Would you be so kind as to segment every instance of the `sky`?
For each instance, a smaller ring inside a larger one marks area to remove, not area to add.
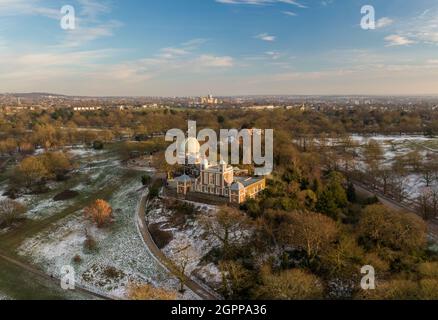
[[[376,95],[438,95],[438,0],[168,0],[0,0],[0,92],[46,92],[74,95],[101,96],[196,96],[211,94],[218,96],[286,94],[295,95],[340,95],[353,94]],[[367,4],[375,9],[375,29],[365,30],[360,23],[365,15],[360,11]],[[63,28],[61,22],[67,22],[71,28],[73,19],[67,21],[65,17],[73,12],[60,11],[65,5],[74,8],[74,30]]]

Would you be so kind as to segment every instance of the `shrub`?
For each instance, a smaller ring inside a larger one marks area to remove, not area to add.
[[[156,288],[150,285],[146,284],[139,285],[135,284],[130,284],[128,287],[128,295],[131,300],[176,300],[177,294],[174,292],[162,289]]]
[[[86,234],[86,238],[84,242],[84,249],[86,253],[91,253],[96,251],[97,249],[97,243],[95,239],[87,232]]]
[[[88,207],[84,209],[85,215],[85,216],[93,222],[99,227],[97,228],[101,228],[107,225],[113,221],[112,210],[111,206],[106,201],[99,199],[101,200],[96,200],[93,204]]]
[[[19,203],[15,201],[8,199],[0,201],[0,226],[3,225],[9,226],[15,221],[21,217],[26,211],[25,207]]]
[[[82,259],[80,255],[75,255],[72,260],[74,262],[72,263],[78,264],[82,263]]]
[[[93,144],[93,149],[96,150],[102,150],[104,149],[104,145],[102,141],[94,141]]]
[[[261,272],[262,285],[256,290],[256,297],[264,299],[287,300],[298,300],[321,299],[323,296],[323,287],[320,280],[315,276],[302,270],[298,269],[287,270],[277,274],[272,273],[269,268],[263,268]]]

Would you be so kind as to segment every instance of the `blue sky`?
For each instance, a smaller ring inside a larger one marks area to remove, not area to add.
[[[267,94],[438,94],[438,2],[434,0],[215,0],[100,0],[0,0],[0,92],[18,92],[39,91],[85,95],[145,95],[180,96],[213,94],[218,95]],[[375,7],[377,29],[364,31],[360,25],[362,17],[361,9],[365,4]],[[66,4],[75,8],[76,25],[74,30],[64,30],[60,27],[61,9]]]

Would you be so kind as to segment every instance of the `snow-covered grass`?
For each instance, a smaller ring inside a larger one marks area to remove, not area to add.
[[[150,209],[148,212],[147,219],[150,224],[160,224],[162,231],[172,232],[173,239],[162,250],[164,254],[178,266],[181,266],[184,262],[188,262],[186,273],[193,278],[198,279],[212,288],[218,288],[222,280],[221,274],[216,265],[212,263],[208,264],[202,262],[202,258],[209,253],[212,248],[220,246],[217,240],[207,235],[200,220],[201,215],[207,218],[217,213],[218,207],[201,203],[187,202],[193,205],[200,212],[196,216],[187,219],[186,223],[182,226],[176,226],[172,224],[172,217],[174,213],[170,210],[166,209],[161,200],[156,200],[150,205]]]
[[[426,161],[433,159],[432,155],[438,152],[438,138],[432,138],[423,136],[415,135],[384,136],[384,135],[365,136],[353,135],[352,139],[357,145],[356,151],[358,155],[354,165],[355,169],[363,172],[367,170],[367,166],[365,162],[364,151],[363,147],[371,140],[378,142],[382,148],[383,152],[383,160],[380,167],[390,169],[397,158],[405,156],[411,152],[417,151],[420,157]],[[402,183],[404,192],[409,200],[414,200],[418,198],[426,187],[426,183],[419,172],[411,170],[402,179]],[[333,146],[337,145],[339,141],[332,139],[328,139],[328,145]],[[434,188],[438,188],[438,182],[436,178],[430,187]]]
[[[0,201],[7,199],[7,197],[3,194],[5,194],[7,190],[7,186],[5,182],[4,182],[0,184]]]
[[[0,301],[11,300],[11,298],[4,294],[0,292]]]
[[[361,147],[371,139],[377,141],[383,149],[384,153],[384,158],[382,167],[390,168],[398,156],[399,157],[404,156],[413,151],[418,151],[421,158],[427,160],[433,152],[425,145],[431,145],[438,144],[438,138],[429,138],[422,136],[383,136],[363,137],[355,136],[354,139],[360,143]],[[404,177],[403,178],[403,185],[404,191],[408,199],[414,200],[420,196],[426,186],[426,183],[419,172],[411,172]],[[359,161],[361,168],[365,166],[362,152],[359,150],[361,157]],[[435,180],[430,187],[438,188],[438,181]]]
[[[47,185],[51,191],[47,193],[41,194],[24,195],[16,200],[26,206],[27,210],[26,217],[30,219],[39,220],[44,219],[64,210],[70,206],[76,203],[76,199],[61,201],[54,201],[53,198],[59,193],[66,190],[73,190],[83,194],[87,194],[95,192],[112,183],[119,183],[120,170],[122,170],[120,162],[113,156],[109,156],[106,151],[97,151],[90,149],[71,149],[76,151],[76,160],[79,164],[79,168],[74,172],[69,180],[61,182],[52,182]],[[0,191],[4,190],[1,194],[6,191],[6,186],[0,186]]]

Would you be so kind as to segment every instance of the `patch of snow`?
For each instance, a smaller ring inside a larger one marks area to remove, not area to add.
[[[206,264],[202,262],[203,257],[209,253],[211,249],[220,246],[219,241],[215,238],[208,236],[199,220],[199,216],[191,220],[189,218],[187,222],[183,227],[175,227],[171,226],[170,221],[173,212],[165,208],[160,200],[155,200],[151,207],[147,217],[149,223],[160,224],[163,226],[170,226],[162,231],[172,231],[173,238],[167,246],[162,249],[163,253],[178,266],[188,261],[186,273],[196,280],[199,279],[200,285],[204,283],[213,288],[217,288],[221,285],[222,278],[221,274],[217,267],[213,264]],[[218,207],[201,203],[185,201],[192,204],[200,211],[199,215],[208,216],[214,215],[217,211]]]
[[[12,300],[10,297],[5,294],[4,294],[0,292],[0,301],[11,300]]]

